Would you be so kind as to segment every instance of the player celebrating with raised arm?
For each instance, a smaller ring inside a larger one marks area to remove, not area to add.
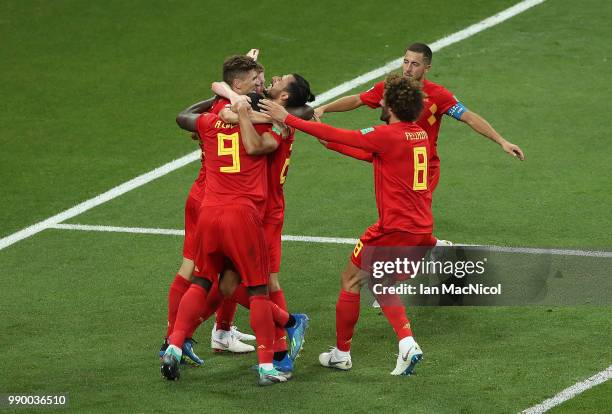
[[[169,289],[168,298],[168,322],[166,338],[172,333],[179,305],[182,297],[189,287],[194,269],[195,245],[195,232],[201,204],[206,189],[206,171],[204,166],[205,156],[202,142],[199,143],[202,150],[202,162],[199,174],[191,188],[185,204],[185,232],[182,263]],[[258,64],[251,56],[234,55],[225,60],[223,64],[223,79],[237,95],[244,95],[253,91],[257,87],[258,73]],[[225,349],[235,352],[249,352],[254,350],[253,346],[242,343],[239,339],[249,337],[235,330],[231,335],[229,328],[216,334],[225,345]],[[184,110],[183,113],[198,114],[208,111],[217,114],[225,110],[230,103],[229,99],[216,97],[211,106],[210,100],[199,102]],[[193,340],[189,337],[185,342],[182,353],[199,366],[203,362],[193,351]],[[165,340],[160,350],[161,355],[167,347],[167,340]],[[221,315],[220,319],[228,319]]]
[[[244,141],[245,146],[248,150],[260,153],[268,153],[267,173],[268,177],[268,194],[263,222],[270,263],[269,295],[271,300],[283,310],[287,310],[287,303],[278,277],[280,269],[282,248],[281,239],[285,206],[283,187],[287,177],[295,130],[281,125],[275,125],[273,130],[283,136],[279,143],[274,140],[256,142]],[[285,107],[293,114],[304,119],[310,119],[313,111],[306,103],[314,100],[308,81],[298,74],[294,73],[274,77],[270,86],[264,91],[264,95]],[[285,330],[277,326],[275,342],[274,367],[285,372],[293,370],[293,362],[301,349],[300,336],[290,333],[291,346],[288,353]],[[218,95],[233,100],[240,99],[225,83],[213,83],[213,91]],[[224,274],[219,286],[224,294],[232,296],[237,283]],[[215,297],[214,287],[209,295],[207,311],[201,318],[206,319],[216,308],[219,302]],[[271,124],[272,120],[267,116],[259,113]],[[244,297],[240,292],[236,292],[235,297]],[[258,119],[251,114],[251,120]],[[256,97],[252,97],[254,106]],[[224,117],[231,120],[231,116]]]
[[[346,370],[352,367],[350,348],[355,325],[359,317],[360,297],[360,288],[363,282],[360,272],[362,265],[362,252],[364,248],[376,246],[435,246],[436,240],[432,235],[433,219],[431,211],[431,192],[428,187],[427,170],[427,153],[429,145],[426,132],[413,122],[417,119],[423,107],[422,94],[414,80],[391,74],[386,80],[382,117],[388,124],[355,131],[340,129],[315,122],[304,121],[288,114],[282,107],[270,101],[261,102],[262,111],[277,120],[321,139],[357,148],[372,155],[375,179],[375,193],[379,220],[362,235],[341,278],[341,289],[336,308],[336,348],[320,355],[319,360],[323,366]],[[404,307],[398,299],[389,306],[380,306],[399,338],[399,355],[392,375],[409,375],[422,357],[422,351],[414,339]]]
[[[440,175],[440,162],[437,152],[437,140],[443,114],[448,115],[468,125],[475,131],[500,145],[505,152],[524,161],[524,154],[518,146],[507,141],[482,117],[476,113],[469,110],[460,102],[444,87],[426,79],[426,75],[431,68],[432,52],[428,46],[422,43],[413,43],[406,49],[403,64],[403,76],[414,80],[420,83],[424,96],[424,110],[416,122],[422,128],[427,132],[431,145],[429,164],[429,187],[433,193],[438,183]],[[314,111],[318,117],[322,117],[325,112],[340,112],[349,111],[364,105],[374,108],[380,107],[384,92],[385,83],[382,81],[377,83],[369,90],[360,94],[343,97],[331,103],[319,107]],[[340,147],[335,150],[342,152]]]
[[[181,300],[174,329],[168,340],[170,344],[163,355],[162,374],[168,379],[178,378],[183,344],[194,323],[206,309],[206,297],[219,273],[224,269],[228,260],[234,265],[248,289],[251,325],[257,339],[259,364],[259,385],[268,385],[286,381],[292,375],[278,372],[273,365],[275,324],[293,330],[296,335],[303,335],[304,330],[299,327],[308,318],[304,315],[290,315],[269,300],[267,287],[269,275],[268,255],[262,223],[267,193],[267,158],[260,155],[274,150],[282,138],[274,132],[269,124],[254,126],[249,118],[247,109],[249,105],[244,99],[237,102],[240,125],[225,123],[214,114],[197,114],[184,111],[176,118],[180,128],[199,133],[207,156],[205,164],[207,181],[196,233],[196,270],[193,282]]]

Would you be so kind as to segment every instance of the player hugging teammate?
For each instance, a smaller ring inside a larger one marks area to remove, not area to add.
[[[192,281],[181,296],[173,325],[163,350],[161,372],[168,379],[177,379],[180,374],[179,365],[190,337],[198,323],[212,314],[219,305],[219,292],[250,309],[250,320],[257,342],[259,385],[269,385],[286,381],[292,377],[293,363],[299,352],[309,319],[303,314],[289,314],[283,292],[276,276],[271,282],[270,273],[278,275],[280,264],[280,241],[284,210],[282,187],[286,178],[294,130],[273,123],[265,116],[264,123],[252,112],[250,103],[244,95],[255,89],[259,77],[253,56],[231,57],[224,65],[224,79],[227,83],[221,86],[230,100],[235,113],[231,113],[225,108],[217,114],[204,111],[204,102],[193,105],[180,113],[176,120],[181,128],[198,134],[202,146],[204,185],[193,238],[194,254],[194,268]],[[314,100],[308,82],[298,74],[290,74],[275,78],[265,93],[267,97],[282,106],[304,107],[307,102]],[[231,61],[240,62],[239,66],[231,65]],[[289,340],[290,350],[285,339]]]
[[[293,363],[301,348],[309,317],[303,314],[289,314],[278,278],[284,205],[282,186],[286,179],[295,128],[317,137],[330,149],[373,164],[378,221],[369,227],[360,238],[341,277],[341,288],[336,306],[336,346],[319,356],[320,365],[345,371],[353,368],[350,350],[354,329],[359,318],[360,292],[369,266],[363,258],[365,250],[383,247],[414,247],[412,261],[419,261],[438,241],[433,236],[432,193],[439,181],[439,161],[436,148],[442,115],[448,115],[467,124],[475,131],[499,144],[504,151],[522,160],[524,156],[519,147],[507,141],[483,118],[467,109],[446,88],[424,79],[432,60],[431,50],[425,44],[415,43],[406,48],[402,75],[391,75],[365,93],[345,97],[317,109],[316,113],[352,110],[362,105],[382,108],[381,119],[387,124],[351,131],[311,121],[306,103],[314,100],[307,81],[295,73],[275,78],[259,103],[259,95],[248,100],[244,95],[263,83],[263,69],[251,57],[233,57],[224,65],[224,83],[213,83],[213,91],[232,102],[216,100],[214,108],[219,114],[203,112],[211,105],[198,103],[179,114],[177,121],[182,128],[199,134],[203,153],[203,183],[195,230],[185,235],[193,244],[193,283],[179,281],[181,293],[174,323],[169,310],[168,338],[162,350],[162,374],[169,379],[178,379],[180,358],[185,354],[194,360],[190,337],[196,326],[225,304],[229,304],[228,317],[218,316],[212,338],[215,342],[215,328],[224,332],[235,342],[239,333],[230,327],[236,302],[250,309],[250,321],[257,340],[259,384],[268,385],[287,381],[292,376]],[[397,335],[399,354],[391,375],[410,375],[424,354],[414,339],[405,308],[397,294],[385,294],[380,301],[382,311]],[[228,70],[232,58],[245,64],[234,71]],[[300,107],[301,117],[290,114],[290,107]],[[224,346],[228,351],[240,348],[238,342]],[[252,108],[261,108],[261,113],[252,112]]]

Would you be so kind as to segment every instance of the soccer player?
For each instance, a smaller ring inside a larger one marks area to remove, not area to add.
[[[416,123],[427,132],[431,144],[430,157],[428,166],[429,188],[434,191],[438,183],[440,175],[440,162],[437,152],[437,139],[443,115],[447,115],[468,125],[475,131],[500,145],[505,152],[524,161],[524,154],[518,146],[506,140],[482,117],[476,113],[467,109],[463,104],[456,99],[452,93],[442,86],[426,79],[426,75],[431,68],[432,58],[432,51],[428,46],[422,43],[414,43],[406,48],[403,65],[403,76],[414,80],[420,83],[424,96],[424,110],[418,119]],[[380,107],[384,91],[385,83],[382,81],[377,83],[369,90],[360,94],[343,97],[335,101],[317,108],[315,112],[318,117],[322,117],[325,112],[342,112],[352,110],[364,105],[374,108]]]
[[[433,219],[431,211],[431,192],[428,186],[427,167],[429,143],[426,132],[414,123],[423,108],[422,94],[414,80],[391,74],[386,80],[382,117],[388,124],[355,131],[344,130],[315,122],[304,121],[288,114],[281,106],[269,101],[262,101],[262,111],[277,120],[321,139],[353,147],[364,155],[371,154],[374,166],[376,202],[379,214],[379,220],[367,229],[360,239],[341,278],[341,290],[336,307],[336,346],[330,352],[322,353],[318,359],[323,366],[346,370],[352,367],[350,348],[355,326],[359,317],[360,297],[360,288],[364,281],[359,268],[368,266],[362,262],[363,249],[378,246],[435,246],[436,240],[432,235]],[[395,331],[399,341],[399,355],[392,375],[410,375],[423,354],[413,337],[405,309],[399,298],[395,297],[381,303],[383,312]]]
[[[168,324],[166,338],[172,333],[180,301],[182,297],[189,287],[194,269],[195,245],[195,231],[201,204],[205,192],[206,172],[204,167],[205,155],[202,150],[202,166],[198,176],[191,188],[185,206],[185,235],[183,249],[183,261],[170,287],[168,295]],[[258,64],[252,57],[236,55],[226,59],[223,65],[223,78],[237,94],[244,95],[253,91],[256,86],[258,75],[257,70]],[[207,110],[211,112],[217,114],[226,108],[231,102],[224,98],[217,98],[213,103],[211,108],[209,100],[196,103],[185,110],[188,112],[201,113]],[[254,347],[240,342],[241,333],[237,331],[230,334],[229,330],[221,334],[223,337],[222,342],[226,344],[226,349],[244,352],[254,351]],[[189,337],[185,342],[183,353],[198,366],[203,362],[193,351],[193,340]],[[160,352],[164,352],[168,341],[164,341]],[[203,145],[200,141],[200,145],[203,151]],[[251,339],[243,336],[242,338]]]
[[[291,128],[286,128],[282,125],[275,125],[276,131],[283,131],[283,138],[277,148],[268,155],[268,197],[263,222],[269,254],[270,268],[269,294],[272,301],[282,309],[287,310],[286,300],[278,278],[280,269],[282,245],[281,240],[285,206],[283,187],[287,177],[295,130]],[[306,102],[312,102],[315,98],[311,91],[308,81],[298,74],[289,74],[273,77],[271,85],[264,91],[264,95],[286,107],[291,109],[293,114],[303,119],[310,119],[312,115],[305,110]],[[302,345],[292,342],[288,355],[284,329],[277,327],[274,361],[275,367],[282,371],[292,371],[293,363]],[[229,99],[236,99],[235,93],[226,85],[217,84],[212,86],[214,92]]]
[[[177,121],[182,128],[192,131],[196,130],[202,139],[207,157],[205,165],[207,173],[207,186],[197,227],[197,272],[190,287],[181,300],[174,331],[169,338],[170,343],[163,357],[162,372],[167,379],[176,379],[179,374],[178,364],[182,354],[181,349],[187,334],[197,319],[206,309],[206,297],[215,279],[225,266],[228,259],[232,262],[248,289],[251,325],[257,339],[259,364],[259,385],[269,385],[285,381],[291,377],[291,373],[282,373],[276,370],[273,364],[275,331],[275,324],[288,329],[302,342],[308,317],[300,314],[290,315],[269,300],[267,287],[269,276],[268,253],[261,221],[265,210],[267,191],[267,158],[260,155],[276,150],[282,138],[269,124],[254,127],[248,116],[246,99],[236,103],[239,115],[239,125],[225,123],[213,114],[181,113]]]

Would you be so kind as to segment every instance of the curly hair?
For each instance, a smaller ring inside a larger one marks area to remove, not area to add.
[[[226,59],[223,64],[223,79],[228,85],[232,85],[232,82],[237,78],[242,78],[248,72],[252,70],[257,70],[258,64],[255,60],[250,57],[242,55],[235,55]]]
[[[406,78],[398,74],[392,74],[387,77],[385,81],[385,88],[384,99],[386,106],[390,108],[394,115],[402,121],[407,122],[413,122],[418,119],[423,109],[423,97],[419,83],[409,78]]]

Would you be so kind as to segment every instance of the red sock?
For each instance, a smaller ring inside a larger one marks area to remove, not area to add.
[[[340,351],[349,352],[350,348],[355,326],[359,318],[360,304],[360,293],[352,293],[341,289],[336,307],[336,325],[337,347]]]
[[[274,338],[275,330],[271,306],[272,304],[267,296],[260,295],[250,296],[250,323],[256,337],[258,359],[260,364],[265,363],[272,363],[274,352]]]
[[[282,309],[277,305],[274,303],[270,301],[270,304],[273,316],[273,320],[276,325],[284,328],[287,323],[289,320],[289,313],[286,311]]]
[[[206,299],[207,293],[204,288],[196,284],[191,284],[191,285],[181,300],[177,314],[174,330],[168,339],[168,342],[182,349],[182,347],[187,334],[204,310],[206,306]]]
[[[218,310],[221,305],[223,301],[223,295],[220,293],[218,283],[214,283],[207,295],[206,301],[206,305],[203,312],[198,319],[187,333],[187,338],[192,337],[195,331],[203,322],[207,320]]]
[[[250,308],[249,294],[247,289],[245,285],[241,284],[239,284],[236,288],[234,292],[231,297],[232,300],[237,303],[248,309]]]
[[[191,282],[183,277],[181,275],[177,274],[174,279],[170,286],[168,294],[168,321],[167,332],[166,337],[170,336],[174,328],[175,323],[178,310],[181,299],[191,284]]]
[[[224,298],[219,290],[219,286],[216,282],[211,288],[207,296],[207,302],[205,311],[202,313],[201,318],[203,321],[207,320],[219,309],[223,302]]]
[[[286,341],[286,332],[285,328],[277,325],[275,325],[275,336],[274,351],[277,352],[285,351],[288,349]],[[281,310],[287,311],[287,307],[285,298],[284,294],[282,290],[278,290],[276,291],[272,291],[269,293],[270,299],[273,303],[277,305]]]
[[[412,335],[410,323],[406,315],[406,311],[404,305],[394,306],[382,306],[381,304],[381,309],[393,328],[396,333],[399,340]]]
[[[222,302],[221,306],[217,312],[216,321],[216,329],[218,329],[226,331],[230,331],[232,323],[233,322],[237,307],[237,303],[229,298],[225,298]]]

